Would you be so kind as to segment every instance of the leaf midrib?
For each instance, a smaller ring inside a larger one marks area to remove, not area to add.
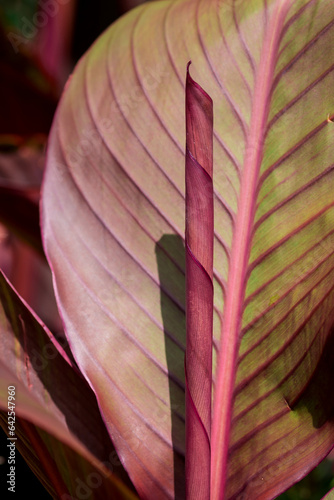
[[[233,236],[231,257],[221,337],[215,393],[212,435],[212,459],[211,500],[223,499],[224,495],[231,421],[233,406],[233,396],[237,364],[237,360],[247,272],[256,205],[256,195],[263,153],[264,140],[269,111],[270,99],[275,67],[282,31],[287,14],[291,4],[291,0],[282,0],[276,5],[264,37],[259,67],[256,76],[252,107],[251,119],[246,148],[236,224]]]

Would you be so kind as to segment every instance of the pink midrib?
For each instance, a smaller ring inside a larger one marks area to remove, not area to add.
[[[246,284],[246,275],[251,245],[251,237],[255,211],[256,193],[263,153],[263,142],[269,110],[271,88],[282,28],[292,0],[282,0],[277,2],[272,14],[264,39],[259,67],[256,78],[250,126],[246,149],[242,180],[240,191],[239,206],[233,240],[226,298],[220,344],[214,399],[214,409],[212,426],[211,485],[211,500],[223,500],[225,496],[225,491],[230,428],[233,405],[233,398],[242,315]]]

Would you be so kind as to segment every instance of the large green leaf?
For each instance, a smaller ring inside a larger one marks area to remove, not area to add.
[[[140,494],[146,498],[183,498],[184,409],[184,253],[182,243],[184,228],[184,152],[185,138],[184,83],[187,61],[192,60],[192,76],[211,95],[214,105],[215,248],[214,267],[215,309],[214,316],[215,378],[213,434],[213,498],[271,499],[303,476],[327,454],[334,442],[333,401],[330,394],[334,367],[332,356],[334,207],[333,194],[333,117],[334,4],[329,0],[242,0],[228,1],[172,0],[150,3],[131,12],[113,25],[81,60],[63,96],[51,134],[43,197],[43,225],[45,246],[54,275],[58,302],[75,359],[93,388],[119,454]]]
[[[32,314],[16,294],[2,274],[0,274],[0,327],[1,335],[0,358],[0,406],[4,411],[1,416],[1,425],[11,438],[14,437],[18,440],[13,441],[51,494],[58,498],[80,498],[79,492],[85,489],[92,492],[90,498],[116,498],[133,499],[137,498],[121,482],[115,474],[126,479],[119,461],[100,415],[94,395],[86,382],[71,363],[62,348]],[[17,422],[7,416],[7,411],[14,411]],[[14,430],[7,425],[14,425]]]

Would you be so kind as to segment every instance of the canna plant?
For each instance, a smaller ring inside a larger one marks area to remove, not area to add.
[[[49,138],[41,206],[41,220],[44,248],[53,275],[54,289],[66,336],[61,341],[45,328],[4,277],[0,278],[2,339],[0,364],[2,408],[7,409],[7,386],[17,387],[18,446],[55,499],[100,498],[195,499],[273,499],[309,472],[329,453],[334,443],[334,401],[331,395],[334,375],[334,279],[333,116],[334,4],[329,0],[165,0],[142,5],[121,18],[100,37],[79,63],[63,93]],[[192,59],[191,73],[184,84],[185,68]],[[186,188],[186,240],[184,246]]]
[[[186,345],[185,368],[186,438],[186,498],[195,498],[210,499],[211,437],[212,345],[213,297],[213,236],[214,232],[213,207],[213,127],[212,100],[190,76],[188,63],[186,86],[186,191],[185,197],[186,211],[185,246],[186,264]]]

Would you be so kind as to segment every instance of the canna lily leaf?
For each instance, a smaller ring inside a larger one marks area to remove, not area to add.
[[[29,31],[34,34],[34,39],[30,50],[32,54],[52,80],[56,88],[62,88],[69,74],[71,66],[70,56],[71,52],[71,45],[74,28],[76,5],[75,1],[68,1],[55,3],[51,2],[39,3],[35,17],[39,16],[44,19],[43,25],[38,28],[32,24],[28,27]],[[12,43],[17,49],[21,50],[24,44]]]
[[[18,136],[0,136],[0,221],[7,226],[7,230],[2,230],[2,249],[5,259],[0,266],[19,294],[28,302],[30,306],[42,320],[57,336],[62,328],[54,296],[51,273],[46,261],[42,244],[39,219],[40,218],[39,209],[40,187],[43,174],[45,159],[44,149],[45,149],[46,136],[32,136],[26,141]],[[30,249],[26,244],[30,245]]]
[[[31,313],[20,299],[2,274],[0,274],[1,324],[0,377],[0,407],[7,412],[1,414],[1,424],[5,431],[11,430],[17,438],[16,444],[42,482],[52,495],[63,500],[80,497],[79,493],[85,488],[91,490],[91,498],[112,498],[133,499],[137,498],[112,472],[118,473],[126,479],[100,416],[94,395],[78,371],[71,363],[63,349]],[[21,417],[14,424],[14,431],[8,428],[9,421],[7,415],[9,393],[14,404],[15,417]]]
[[[211,423],[212,374],[213,282],[213,235],[214,231],[213,216],[213,125],[212,100],[205,92],[190,76],[188,63],[186,83],[186,160],[185,165],[186,175],[186,222],[185,237],[186,269],[186,348],[185,369],[186,389],[185,393],[186,403],[186,498],[210,499]]]
[[[103,34],[78,65],[60,103],[51,134],[43,194],[43,226],[45,247],[54,275],[57,299],[75,359],[94,391],[114,444],[140,495],[146,498],[183,498],[184,476],[184,384],[183,365],[185,345],[184,308],[184,252],[181,243],[184,231],[184,73],[188,60],[193,61],[193,77],[213,99],[215,117],[213,147],[215,168],[214,307],[214,412],[212,432],[212,499],[271,499],[309,472],[330,451],[334,441],[334,401],[330,395],[333,376],[333,254],[334,232],[333,171],[333,116],[334,4],[329,0],[230,0],[152,2],[128,13]]]

